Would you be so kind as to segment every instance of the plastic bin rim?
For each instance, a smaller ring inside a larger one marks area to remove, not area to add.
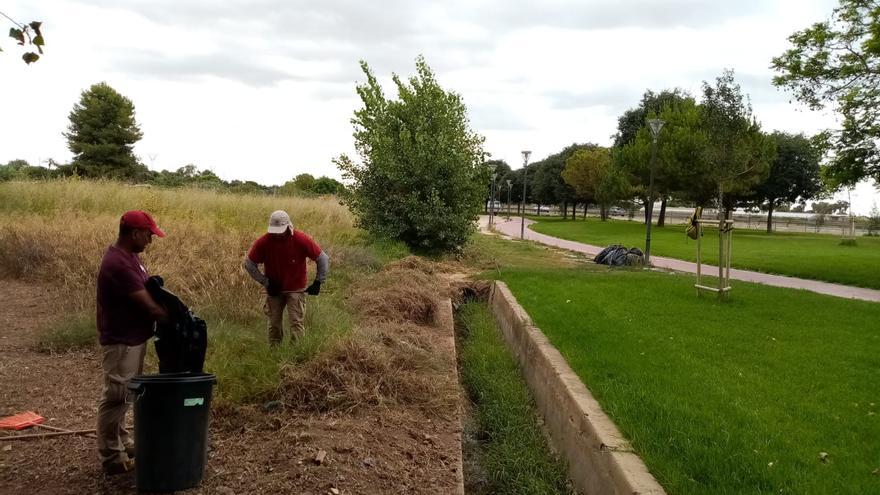
[[[164,373],[166,374],[139,375],[132,378],[129,383],[129,387],[139,387],[140,385],[159,384],[174,384],[197,383],[205,383],[216,384],[216,375],[208,373]]]

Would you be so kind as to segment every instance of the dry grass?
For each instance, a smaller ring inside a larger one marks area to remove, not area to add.
[[[152,213],[169,237],[155,240],[143,256],[150,271],[163,276],[171,288],[200,311],[239,321],[261,318],[259,307],[260,290],[241,269],[242,260],[251,242],[264,232],[267,215],[275,209],[287,209],[298,228],[307,232],[332,255],[344,252],[342,259],[333,259],[334,266],[357,262],[369,269],[377,264],[367,248],[344,245],[361,243],[349,212],[333,200],[308,198],[282,198],[225,194],[199,190],[167,190],[135,188],[116,183],[65,180],[58,182],[0,183],[0,276],[48,281],[64,288],[70,296],[68,302],[75,308],[87,308],[93,305],[96,274],[104,250],[115,240],[119,215],[129,209],[144,209]]]
[[[313,411],[345,410],[389,404],[412,405],[437,414],[454,409],[458,395],[450,354],[437,348],[442,339],[433,326],[438,300],[448,294],[442,273],[456,269],[453,265],[411,257],[380,267],[404,253],[398,244],[366,242],[346,209],[333,200],[220,194],[210,191],[133,188],[113,182],[62,181],[0,184],[0,277],[35,279],[61,286],[68,295],[64,303],[75,314],[93,314],[96,273],[104,250],[115,240],[119,215],[130,208],[151,211],[169,237],[155,240],[142,257],[152,273],[163,275],[169,287],[210,322],[211,338],[207,367],[223,377],[218,388],[218,404],[255,403],[278,397],[291,407]],[[262,292],[240,267],[249,244],[264,231],[268,214],[277,208],[289,211],[297,227],[312,235],[331,257],[331,276],[320,297],[311,301],[306,317],[308,336],[293,346],[270,348],[265,345],[265,316],[260,312]],[[352,330],[351,311],[361,320]]]
[[[286,404],[297,409],[322,412],[331,411],[350,411],[367,406],[400,405],[417,406],[430,413],[441,415],[454,411],[457,395],[457,384],[450,377],[449,361],[443,358],[433,339],[426,333],[433,331],[410,323],[392,324],[359,326],[351,335],[326,352],[309,361],[305,366],[287,366],[282,371],[282,396]]]
[[[447,350],[441,349],[444,334],[434,327],[438,302],[451,290],[440,272],[443,265],[414,257],[387,264],[382,271],[359,280],[351,286],[349,300],[351,306],[362,319],[351,335],[317,356],[303,367],[289,367],[282,371],[281,396],[289,407],[323,412],[331,410],[353,410],[361,407],[397,404],[417,406],[432,414],[444,415],[454,411],[459,397],[457,384],[452,371],[454,365]]]

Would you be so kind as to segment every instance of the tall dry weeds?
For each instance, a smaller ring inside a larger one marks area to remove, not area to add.
[[[117,183],[64,180],[60,181],[8,183],[0,184],[0,276],[38,280],[64,287],[69,297],[67,302],[77,310],[94,306],[94,287],[98,267],[104,251],[116,238],[119,216],[128,209],[144,209],[152,213],[169,237],[155,240],[142,257],[151,272],[165,277],[169,287],[192,305],[221,317],[244,321],[260,318],[259,307],[260,289],[242,272],[241,263],[250,243],[264,232],[268,214],[277,209],[287,209],[297,227],[305,231],[332,254],[349,252],[344,245],[356,241],[359,235],[347,210],[333,199],[273,197],[249,195],[236,195],[189,189],[171,190],[137,188]]]

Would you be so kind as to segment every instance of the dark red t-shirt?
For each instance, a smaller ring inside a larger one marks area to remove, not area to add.
[[[139,257],[135,254],[127,252],[111,244],[105,252],[98,274],[97,287],[97,328],[101,345],[124,344],[130,346],[141,345],[153,335],[154,322],[147,312],[129,296],[133,293],[145,289],[145,283],[149,276]]]
[[[256,240],[252,245],[248,253],[248,258],[255,263],[265,265],[266,276],[273,282],[280,283],[282,291],[301,291],[306,287],[307,259],[316,260],[322,249],[305,233],[295,230],[292,235],[281,236],[277,235],[265,234]]]

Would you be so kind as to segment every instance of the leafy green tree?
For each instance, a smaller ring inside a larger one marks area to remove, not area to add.
[[[716,189],[719,209],[724,209],[725,219],[738,202],[753,195],[753,189],[767,177],[771,163],[775,157],[775,146],[773,140],[762,132],[752,113],[751,106],[743,95],[740,86],[735,82],[733,71],[727,69],[716,81],[715,86],[703,82],[703,100],[701,104],[702,128],[706,133],[707,140],[703,155],[708,165],[706,172],[702,177],[702,190],[711,187]]]
[[[488,213],[488,199],[502,200],[506,200],[506,196],[502,196],[501,191],[504,178],[509,177],[512,172],[510,166],[503,160],[490,160],[485,162],[490,178],[486,186],[486,192],[485,196],[487,200],[484,204],[484,211]],[[492,198],[492,187],[491,174],[496,174],[494,196]]]
[[[568,159],[576,152],[580,150],[597,148],[597,145],[590,143],[573,143],[559,152],[549,156],[540,161],[534,163],[535,171],[531,175],[530,185],[533,190],[533,199],[542,204],[559,204],[566,219],[568,205],[572,205],[573,209],[582,199],[571,185],[565,181],[562,175]]]
[[[578,196],[584,200],[585,204],[596,203],[600,205],[600,216],[603,222],[607,219],[608,206],[619,200],[631,197],[632,190],[625,173],[613,165],[610,148],[597,147],[576,150],[566,161],[565,168],[561,175],[568,185],[573,188]]]
[[[833,105],[841,116],[842,127],[828,134],[828,143],[835,154],[828,172],[838,186],[852,186],[866,177],[880,183],[880,66],[880,4],[875,0],[841,0],[839,6],[833,10],[830,20],[816,23],[808,28],[793,34],[787,39],[794,45],[780,56],[773,59],[772,66],[781,74],[774,78],[774,84],[794,91],[796,98],[815,110],[829,104]]]
[[[323,176],[316,179],[311,189],[311,192],[322,195],[340,194],[344,189],[344,185],[340,182],[327,176]]]
[[[770,136],[775,140],[777,155],[771,165],[769,175],[766,180],[755,188],[755,197],[767,210],[767,232],[772,233],[772,217],[774,210],[785,204],[810,200],[820,195],[824,188],[821,178],[820,169],[821,153],[811,141],[802,134],[795,135],[782,132],[775,132]]]
[[[77,174],[88,177],[137,178],[148,175],[146,167],[141,164],[133,153],[133,146],[143,135],[135,119],[134,106],[130,100],[120,94],[108,85],[103,82],[94,85],[88,90],[82,92],[81,98],[70,113],[68,130],[64,135],[68,141],[68,147],[74,155],[71,165]]]
[[[43,53],[43,49],[45,43],[41,28],[42,22],[34,21],[25,24],[17,22],[13,19],[1,11],[0,16],[5,17],[9,22],[13,24],[9,31],[9,36],[16,41],[19,46],[36,49],[38,53],[31,51],[26,51],[22,56],[23,61],[28,65],[37,61]]]
[[[661,214],[658,218],[658,226],[664,226],[666,197],[675,196],[704,204],[715,194],[715,187],[708,190],[703,179],[709,168],[704,153],[708,145],[708,137],[703,130],[702,113],[694,98],[682,96],[678,93],[672,93],[678,96],[667,98],[667,103],[655,114],[653,110],[645,114],[645,119],[631,140],[613,150],[614,163],[626,174],[633,187],[633,194],[639,196],[644,206],[647,222],[648,188],[650,178],[653,137],[645,120],[657,117],[665,122],[657,141],[657,160],[654,173],[655,195],[661,197]]]
[[[302,173],[294,177],[292,183],[293,187],[300,191],[305,192],[311,192],[314,186],[316,181],[315,177],[310,174],[306,173]]]
[[[811,212],[824,215],[839,213],[840,214],[845,214],[849,207],[849,203],[846,201],[838,201],[833,203],[825,202],[816,202],[811,205]]]
[[[653,115],[658,115],[666,108],[675,106],[688,101],[693,102],[693,97],[681,88],[661,90],[658,94],[650,90],[645,92],[639,105],[625,112],[618,119],[618,130],[614,137],[614,147],[619,148],[633,142],[636,138],[639,131],[645,128],[645,122]]]
[[[352,183],[344,199],[355,214],[359,225],[372,233],[402,240],[411,247],[432,251],[448,251],[460,248],[473,232],[476,218],[481,209],[489,173],[483,162],[483,138],[470,129],[466,108],[460,95],[442,89],[423,56],[416,59],[417,74],[405,81],[395,74],[392,78],[397,90],[397,100],[386,99],[381,87],[365,61],[360,64],[368,80],[356,88],[364,106],[356,111],[353,120],[355,145],[362,161],[358,164],[343,154],[334,161]]]
[[[16,159],[8,162],[4,165],[0,165],[0,182],[12,180],[17,178],[18,174],[21,169],[30,167],[29,163],[25,160],[21,159]]]

